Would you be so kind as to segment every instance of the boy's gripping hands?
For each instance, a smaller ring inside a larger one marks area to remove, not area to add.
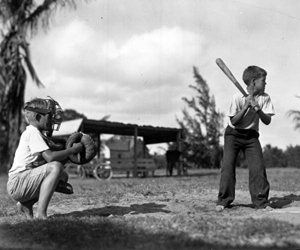
[[[82,145],[83,146],[83,150],[81,152],[75,153],[69,156],[70,161],[76,164],[84,164],[90,162],[96,156],[97,152],[97,148],[95,143],[93,139],[87,134],[80,132],[74,132],[74,133],[70,135],[66,143],[66,148],[68,148],[72,147],[75,143],[78,144],[78,143]]]
[[[76,154],[82,152],[83,150],[83,145],[80,143],[76,143],[76,144],[69,148],[62,150],[58,151],[54,151],[50,149],[47,150],[42,152],[42,155],[44,159],[48,162],[57,161],[62,162],[68,159],[70,155]]]
[[[244,110],[247,110],[249,106],[250,107],[253,108],[256,112],[260,110],[260,108],[258,102],[254,100],[253,96],[252,95],[248,95],[246,98],[246,101],[244,106]]]
[[[238,124],[243,118],[246,112],[249,108],[249,107],[254,109],[260,117],[261,119],[261,115],[258,113],[262,113],[263,112],[258,112],[261,110],[257,102],[253,99],[252,95],[247,95],[249,96],[245,97],[245,101],[244,105],[241,110],[238,111],[235,116],[231,117],[231,122],[234,126]],[[264,120],[262,118],[262,121],[266,124]],[[264,115],[263,118],[265,118]]]
[[[74,143],[70,149],[74,151],[73,152],[72,154],[76,154],[82,152],[83,151],[83,147],[82,143],[78,142],[80,143]]]
[[[258,104],[259,103],[254,100],[250,100],[250,105],[257,113],[260,109],[261,111],[261,109]]]

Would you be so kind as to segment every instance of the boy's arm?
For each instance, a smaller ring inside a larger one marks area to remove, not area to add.
[[[81,143],[74,143],[72,147],[63,150],[57,151],[53,151],[50,149],[43,151],[42,155],[43,157],[47,162],[58,161],[60,162],[63,161],[73,154],[80,153],[83,149],[83,147]]]
[[[256,102],[251,102],[251,105],[256,112],[258,116],[259,116],[261,120],[265,125],[269,125],[271,122],[271,115],[269,114],[264,113],[261,109]]]
[[[251,99],[251,97],[249,96],[244,100],[246,100],[244,105],[241,110],[237,112],[234,116],[230,118],[231,120],[231,124],[235,126],[235,125],[239,123],[240,121],[244,116],[246,112],[249,107]]]
[[[256,110],[256,114],[257,113],[261,120],[265,125],[269,125],[271,122],[271,115],[265,113],[259,108],[255,108],[257,107],[253,108]]]

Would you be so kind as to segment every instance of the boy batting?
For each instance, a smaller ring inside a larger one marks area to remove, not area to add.
[[[249,168],[249,188],[252,202],[255,208],[265,208],[269,205],[268,200],[270,186],[267,178],[261,145],[259,139],[259,121],[261,121],[266,125],[271,124],[271,117],[275,114],[273,105],[270,96],[265,92],[267,71],[257,66],[250,66],[243,71],[243,80],[247,87],[247,91],[249,95],[240,93],[234,95],[231,102],[228,115],[230,119],[224,135],[224,153],[217,204],[216,210],[221,211],[229,207],[235,198],[235,185],[236,181],[235,170],[237,158],[240,151],[244,152]]]

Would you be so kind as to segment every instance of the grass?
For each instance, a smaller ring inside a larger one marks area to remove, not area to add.
[[[300,223],[278,219],[270,216],[265,212],[249,208],[250,200],[248,192],[248,170],[240,168],[237,172],[237,191],[236,204],[243,204],[219,213],[214,211],[219,179],[219,170],[205,170],[189,171],[190,175],[185,177],[164,177],[162,172],[158,177],[141,179],[137,178],[114,178],[107,182],[101,182],[94,179],[70,180],[76,192],[70,196],[55,193],[49,207],[50,220],[44,221],[40,220],[28,221],[18,214],[15,208],[15,202],[9,198],[5,190],[7,176],[0,176],[0,249],[144,249],[243,249],[300,249]],[[294,201],[300,200],[297,192],[300,187],[299,179],[300,169],[269,169],[268,174],[273,196],[283,197],[294,193]]]

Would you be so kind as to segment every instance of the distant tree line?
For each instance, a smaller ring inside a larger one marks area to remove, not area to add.
[[[263,151],[266,167],[269,168],[283,167],[284,168],[289,167],[296,168],[300,168],[300,147],[299,145],[295,146],[289,146],[284,150],[280,149],[276,147],[272,147],[271,145],[266,145]]]
[[[300,146],[289,146],[284,150],[281,149],[277,147],[273,147],[269,144],[263,148],[263,154],[266,168],[288,168],[286,167],[295,168],[300,168]],[[247,163],[245,158],[242,152],[241,152],[237,161],[237,167],[244,168],[248,168]]]

